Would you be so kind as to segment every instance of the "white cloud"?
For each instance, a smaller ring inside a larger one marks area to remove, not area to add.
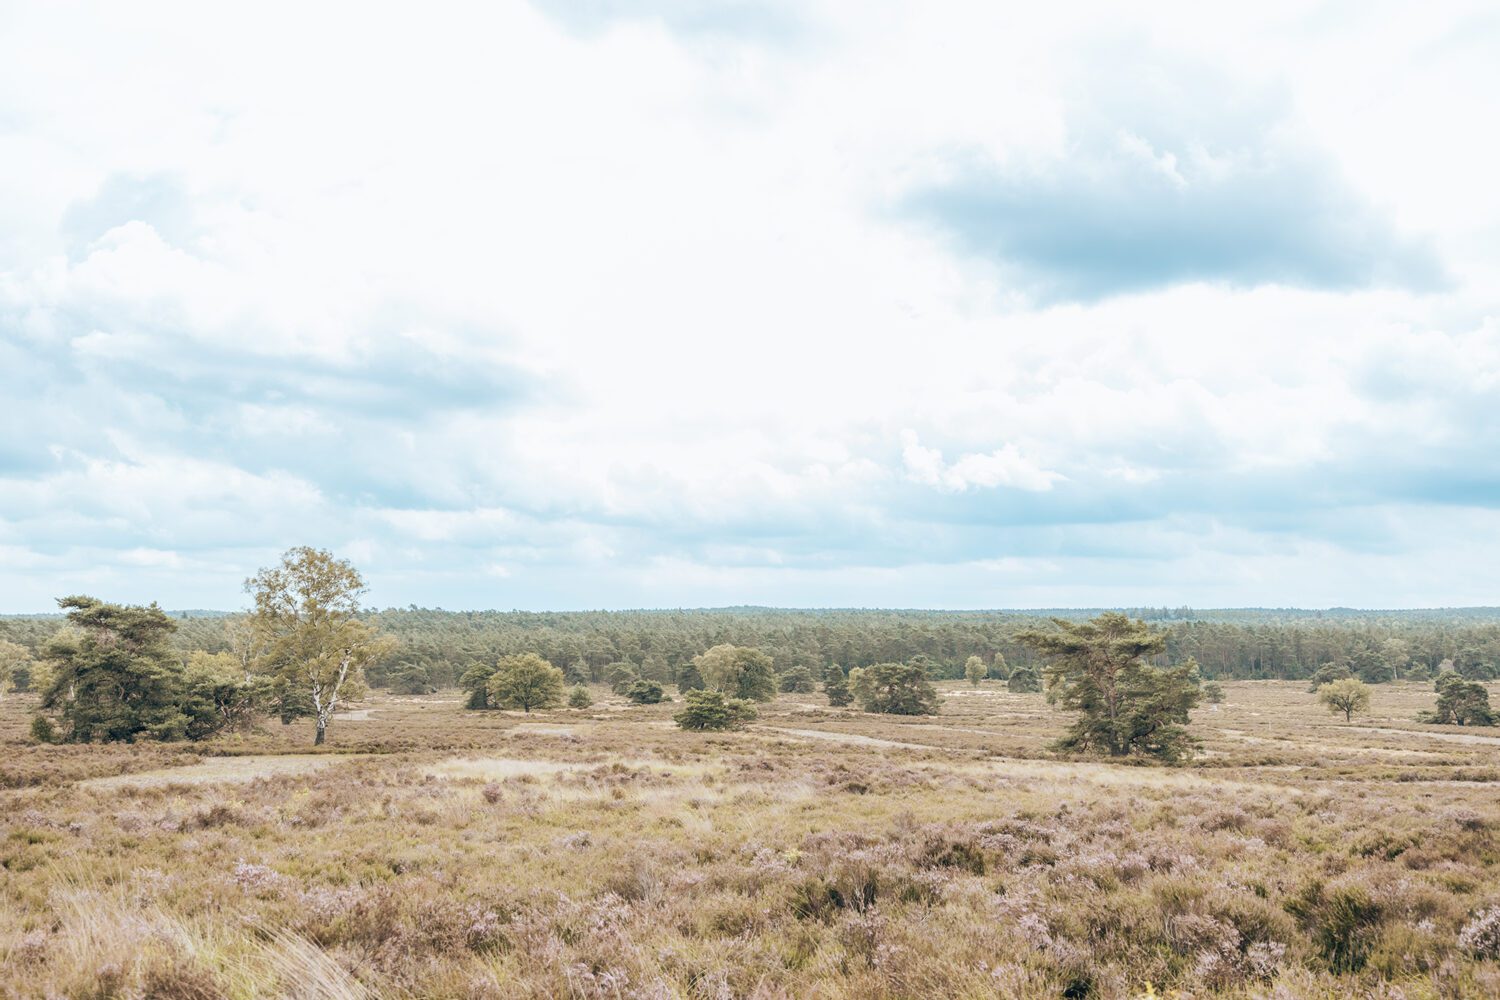
[[[364,561],[379,599],[510,606],[682,603],[1099,603],[1136,601],[1278,603],[1272,583],[1298,576],[1303,600],[1392,603],[1399,574],[1406,600],[1450,601],[1480,592],[1484,562],[1443,530],[1455,510],[1486,511],[1500,494],[1500,332],[1493,289],[1500,147],[1490,132],[1500,81],[1473,5],[1316,15],[1293,3],[1229,10],[1184,5],[1123,14],[1107,4],[1012,8],[939,2],[779,5],[769,20],[740,5],[710,24],[690,4],[615,3],[587,25],[522,1],[428,9],[274,6],[243,17],[198,4],[94,5],[84,15],[38,4],[15,11],[0,42],[0,390],[14,415],[0,431],[0,607],[37,607],[92,580],[137,600],[233,605],[243,576],[286,544],[325,543]],[[1430,247],[1452,279],[1443,290],[1233,288],[1176,279],[1107,301],[1040,306],[993,268],[954,254],[890,210],[960,153],[1021,173],[1063,163],[1082,140],[1173,190],[1255,166],[1296,179],[1267,156],[1302,156],[1383,227]],[[1127,67],[1139,105],[1125,122],[1102,95]],[[1207,94],[1180,86],[1179,63],[1213,66],[1224,86]],[[1403,540],[1404,573],[1371,574],[1399,557],[1371,553],[1376,538]]]

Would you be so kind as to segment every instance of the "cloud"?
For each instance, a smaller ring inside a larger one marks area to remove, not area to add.
[[[1213,71],[1154,52],[1130,53],[1110,49],[1072,102],[1061,147],[1050,153],[1018,153],[1001,159],[973,149],[936,155],[933,179],[919,183],[901,199],[900,211],[932,228],[961,252],[993,264],[1006,284],[1045,302],[1084,301],[1196,281],[1250,288],[1267,284],[1333,290],[1384,287],[1435,290],[1446,282],[1443,266],[1428,243],[1399,233],[1384,212],[1352,189],[1334,161],[1298,130],[1286,103],[1275,94],[1237,87]]]
[[[982,454],[971,453],[962,455],[951,464],[945,462],[941,451],[922,446],[916,431],[906,430],[902,434],[903,447],[902,454],[907,478],[915,482],[935,487],[946,492],[963,492],[973,488],[984,489],[1007,487],[1036,492],[1049,491],[1057,480],[1064,478],[1058,473],[1040,468],[1022,455],[1014,444],[1008,444],[991,452]]]

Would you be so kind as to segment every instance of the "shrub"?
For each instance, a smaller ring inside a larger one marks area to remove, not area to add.
[[[642,679],[636,679],[625,692],[627,699],[636,704],[657,704],[663,700],[664,694],[662,686],[658,682]]]
[[[32,719],[30,730],[32,739],[39,743],[53,743],[56,739],[56,730],[50,719],[42,715],[37,715]]]
[[[1310,678],[1309,691],[1316,693],[1321,686],[1335,681],[1350,678],[1352,675],[1348,668],[1331,662],[1322,664]]]
[[[695,665],[687,663],[678,671],[676,683],[679,693],[684,693],[691,690],[702,690],[706,687],[703,678]]]
[[[1039,672],[1034,666],[1019,665],[1011,673],[1007,681],[1007,689],[1013,693],[1035,693],[1041,690],[1041,680]]]
[[[1500,959],[1500,906],[1492,906],[1478,912],[1461,930],[1458,937],[1458,944],[1461,950],[1479,959],[1493,960]]]
[[[978,687],[988,674],[988,669],[982,659],[976,655],[971,655],[966,661],[964,671],[965,679],[973,686]]]
[[[570,708],[581,709],[590,707],[593,703],[593,699],[589,689],[580,683],[571,689],[568,696],[567,703]]]
[[[674,715],[674,719],[682,729],[698,731],[715,731],[737,729],[755,718],[757,714],[753,705],[747,700],[731,698],[726,698],[721,691],[687,691],[684,696],[686,704],[683,710]]]
[[[1341,712],[1345,714],[1346,722],[1351,721],[1354,713],[1368,710],[1370,703],[1370,695],[1368,686],[1357,679],[1350,677],[1331,682],[1318,688],[1318,700],[1334,714]]]
[[[460,687],[469,692],[465,707],[477,710],[490,708],[488,688],[488,684],[495,671],[496,667],[483,663],[474,663],[469,666],[459,678]]]
[[[776,695],[772,658],[759,649],[720,643],[694,658],[693,663],[707,685],[732,697],[757,701],[769,701]]]
[[[408,695],[422,695],[435,693],[438,689],[433,683],[428,668],[420,664],[404,663],[391,670],[388,676],[388,688],[393,694]]]
[[[939,713],[940,700],[923,667],[915,663],[901,664],[883,663],[856,670],[851,678],[850,689],[865,712],[905,715],[926,715]]]
[[[639,678],[632,663],[625,662],[616,662],[607,665],[604,669],[604,678],[615,694],[625,694],[633,683]]]
[[[1217,680],[1211,680],[1204,683],[1202,687],[1202,696],[1203,700],[1211,704],[1221,704],[1224,700],[1224,693],[1222,685]]]
[[[804,666],[797,666],[780,675],[778,679],[778,685],[781,692],[786,693],[812,693],[815,689],[815,681],[810,670]]]
[[[1435,712],[1419,714],[1418,721],[1437,724],[1484,726],[1494,726],[1496,721],[1490,705],[1488,691],[1482,683],[1465,680],[1454,672],[1446,671],[1438,675],[1435,686],[1438,696]]]
[[[534,653],[525,653],[503,658],[498,662],[495,672],[488,682],[488,695],[490,702],[500,707],[519,708],[528,713],[533,709],[555,707],[563,702],[564,683],[562,671]]]
[[[1361,885],[1348,884],[1326,889],[1319,881],[1310,884],[1286,904],[1287,911],[1297,918],[1311,935],[1315,946],[1334,973],[1356,972],[1364,967],[1372,949],[1383,918],[1382,908]]]
[[[825,676],[823,688],[831,707],[841,707],[849,705],[853,699],[846,677],[841,667],[836,664],[831,666]]]

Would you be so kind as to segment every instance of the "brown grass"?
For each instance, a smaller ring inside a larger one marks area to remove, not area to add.
[[[451,695],[425,699],[371,698],[361,721],[335,720],[327,753],[309,754],[310,729],[272,724],[253,737],[202,747],[36,747],[24,743],[26,699],[0,703],[5,807],[0,830],[0,997],[929,997],[1161,996],[1434,998],[1500,996],[1486,908],[1500,903],[1500,745],[1462,730],[1419,727],[1409,720],[1433,699],[1426,685],[1378,686],[1371,714],[1347,726],[1321,711],[1301,684],[1226,683],[1227,703],[1194,716],[1205,754],[1187,769],[1053,758],[1045,747],[1064,724],[1039,697],[951,686],[942,716],[910,720],[828,709],[820,696],[783,696],[746,732],[686,734],[669,725],[674,706],[626,706],[600,689],[594,709],[530,714],[464,712]]]

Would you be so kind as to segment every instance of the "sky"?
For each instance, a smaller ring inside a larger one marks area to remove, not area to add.
[[[295,544],[327,548],[364,572],[372,605],[547,609],[736,605],[997,608],[1143,605],[1421,607],[1500,604],[1500,14],[1489,3],[1031,4],[799,0],[515,0],[419,4],[0,3],[0,612],[48,611],[66,593],[192,609],[244,607],[243,580]]]

